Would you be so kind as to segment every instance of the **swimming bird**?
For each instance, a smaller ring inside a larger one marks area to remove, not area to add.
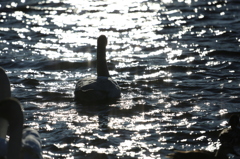
[[[39,133],[35,130],[30,128],[23,129],[24,117],[23,113],[23,109],[21,105],[17,99],[11,98],[7,98],[9,99],[5,99],[0,102],[0,124],[1,122],[0,135],[1,141],[0,143],[2,148],[3,148],[0,154],[3,155],[0,157],[7,157],[7,159],[16,159],[20,158],[25,159],[42,159],[41,148],[41,142]],[[9,137],[9,141],[7,143],[6,136],[8,132]]]
[[[75,96],[75,100],[81,102],[94,102],[103,101],[111,99],[115,99],[119,98],[121,93],[119,85],[112,79],[109,73],[106,60],[106,51],[107,39],[105,35],[102,35],[98,37],[97,42],[97,77],[87,77],[82,79],[77,82],[76,87],[74,92]]]
[[[42,159],[41,141],[39,133],[35,130],[30,128],[23,128],[24,121],[23,108],[20,103],[17,99],[11,98],[10,83],[8,78],[4,70],[0,66],[0,158],[15,159]],[[9,142],[6,138],[7,134],[9,137]]]

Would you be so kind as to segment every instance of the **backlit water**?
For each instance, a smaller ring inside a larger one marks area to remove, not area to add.
[[[18,98],[25,108],[25,123],[39,131],[43,141],[43,152],[44,158],[85,158],[113,159],[118,158],[132,158],[165,159],[167,154],[177,150],[207,149],[213,151],[218,147],[217,138],[220,131],[227,126],[227,120],[231,114],[240,113],[239,97],[240,83],[240,33],[239,29],[240,21],[240,2],[236,0],[131,0],[107,0],[101,1],[89,0],[10,0],[0,2],[0,65],[6,70],[11,82],[12,96]],[[115,103],[85,105],[73,102],[73,94],[77,80],[87,76],[96,75],[96,49],[97,37],[102,34],[108,36],[107,55],[107,61],[112,78],[118,82],[122,90],[122,97]]]

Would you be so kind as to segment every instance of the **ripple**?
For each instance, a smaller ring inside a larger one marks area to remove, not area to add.
[[[216,150],[218,146],[217,137],[222,128],[227,127],[226,122],[231,114],[239,113],[238,101],[239,79],[239,49],[238,2],[220,1],[152,1],[139,1],[133,0],[125,2],[111,1],[75,1],[71,0],[39,1],[15,1],[3,2],[0,7],[1,36],[0,41],[1,50],[0,55],[1,66],[6,69],[11,83],[12,95],[22,102],[25,110],[26,124],[39,130],[43,140],[43,152],[44,158],[112,158],[120,157],[129,158],[163,158],[174,150],[208,149],[212,151]],[[74,86],[78,78],[86,77],[95,72],[96,60],[96,39],[100,34],[104,34],[110,39],[107,49],[107,62],[113,79],[117,81],[122,89],[122,97],[114,103],[91,105],[82,105],[74,102],[73,97]]]

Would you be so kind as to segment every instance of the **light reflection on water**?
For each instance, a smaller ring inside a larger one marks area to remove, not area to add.
[[[218,147],[217,137],[220,130],[225,127],[228,117],[233,113],[238,113],[239,83],[239,53],[238,14],[239,7],[228,1],[184,1],[180,0],[148,1],[75,1],[71,0],[33,1],[15,1],[3,2],[1,6],[0,47],[1,66],[5,68],[10,78],[13,93],[23,104],[25,108],[26,124],[38,130],[41,134],[43,141],[43,153],[45,158],[163,158],[175,149],[185,150],[200,149],[207,149],[213,151]],[[96,39],[100,34],[104,34],[108,37],[107,58],[111,76],[118,82],[122,89],[122,97],[115,103],[110,103],[103,105],[81,105],[73,101],[73,92],[77,79],[96,74]]]

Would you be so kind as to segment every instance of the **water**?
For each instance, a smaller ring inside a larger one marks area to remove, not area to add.
[[[15,1],[1,1],[0,24],[0,56],[1,66],[5,68],[10,79],[13,96],[19,99],[25,108],[25,123],[39,131],[43,141],[43,152],[44,158],[139,158],[160,158],[165,159],[168,153],[172,153],[175,149],[180,150],[207,149],[213,151],[218,147],[217,137],[220,131],[228,126],[227,121],[231,114],[239,114],[240,64],[239,2],[232,0],[211,0],[207,1],[199,0],[155,0],[143,1],[136,0],[120,1],[108,0],[104,1],[44,0]],[[73,93],[77,79],[91,75],[96,75],[96,38],[103,33],[108,37],[107,56],[108,66],[113,79],[118,82],[122,90],[122,97],[115,103],[88,105],[76,104],[73,99]]]

